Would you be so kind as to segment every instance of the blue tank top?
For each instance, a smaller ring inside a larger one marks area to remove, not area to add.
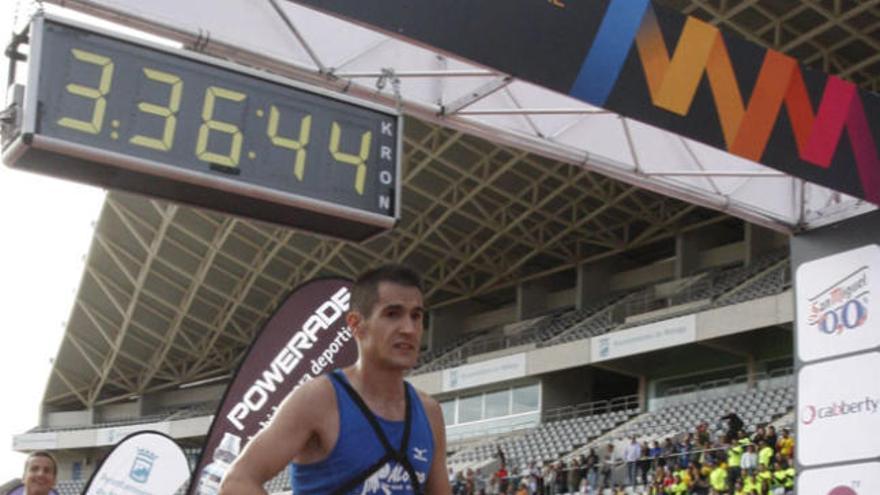
[[[340,429],[337,441],[328,457],[318,462],[307,464],[290,463],[290,474],[292,490],[295,495],[327,495],[335,493],[355,478],[377,466],[377,462],[386,456],[386,450],[370,423],[345,387],[331,377],[336,397]],[[431,427],[418,395],[412,386],[405,382],[406,392],[409,398],[411,423],[409,439],[406,446],[406,456],[415,471],[422,493],[430,469],[434,450],[434,443]],[[415,493],[408,473],[403,464],[395,460],[388,460],[361,483],[346,491],[346,495],[393,495]],[[373,415],[394,451],[400,450],[405,427],[405,421],[390,421]],[[339,370],[335,370],[336,378],[348,385],[347,377]]]

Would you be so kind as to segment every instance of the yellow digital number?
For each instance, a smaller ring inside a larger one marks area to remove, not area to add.
[[[363,195],[367,167],[366,161],[369,156],[372,137],[372,131],[364,132],[361,137],[360,151],[357,155],[346,153],[339,151],[339,147],[341,134],[341,128],[337,122],[333,122],[331,128],[331,134],[330,138],[329,149],[334,159],[340,162],[352,165],[357,168],[355,180],[355,190],[361,195]]]
[[[267,133],[273,145],[296,151],[294,166],[294,175],[302,182],[304,173],[306,154],[307,154],[306,147],[309,142],[311,123],[312,119],[311,115],[307,115],[302,118],[300,122],[300,128],[298,141],[293,139],[277,135],[278,128],[280,117],[280,112],[275,105],[271,105]]]
[[[106,96],[110,90],[113,75],[114,65],[111,58],[75,48],[70,51],[76,60],[95,65],[101,68],[101,72],[97,88],[71,83],[65,87],[68,92],[74,95],[95,100],[92,112],[91,120],[87,121],[66,117],[57,120],[58,125],[74,129],[91,134],[96,134],[100,133],[106,110]]]
[[[143,68],[144,73],[148,79],[167,84],[171,87],[167,106],[162,106],[146,102],[140,102],[137,107],[141,112],[165,118],[165,122],[161,139],[140,135],[135,135],[129,141],[134,144],[162,151],[167,151],[172,149],[177,120],[177,113],[180,107],[183,83],[179,77],[173,74],[148,68]]]
[[[213,120],[215,103],[218,98],[238,102],[243,101],[247,96],[243,93],[210,85],[206,90],[202,114],[203,123],[200,127],[196,147],[196,154],[199,159],[208,162],[229,167],[237,167],[240,158],[243,138],[242,132],[235,124]],[[232,135],[229,153],[225,155],[207,151],[210,131],[226,133]]]

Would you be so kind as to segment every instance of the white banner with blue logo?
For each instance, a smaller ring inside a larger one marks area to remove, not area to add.
[[[155,431],[141,431],[128,436],[116,445],[93,475],[83,493],[89,495],[172,495],[188,483],[190,476],[190,469],[183,451],[175,441],[166,435]]]

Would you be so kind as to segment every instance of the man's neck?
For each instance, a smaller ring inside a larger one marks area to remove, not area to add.
[[[389,419],[392,412],[397,412],[397,407],[402,407],[405,402],[404,381],[404,371],[364,365],[363,361],[359,361],[354,365],[344,370],[349,381],[371,409],[376,413]]]

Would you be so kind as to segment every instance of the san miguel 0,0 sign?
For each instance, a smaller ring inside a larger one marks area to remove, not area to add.
[[[66,21],[39,16],[31,23],[28,82],[25,88],[18,125],[4,133],[4,161],[12,166],[98,185],[163,198],[348,239],[361,240],[393,226],[400,214],[399,169],[401,118],[397,112],[192,53],[98,32]]]

